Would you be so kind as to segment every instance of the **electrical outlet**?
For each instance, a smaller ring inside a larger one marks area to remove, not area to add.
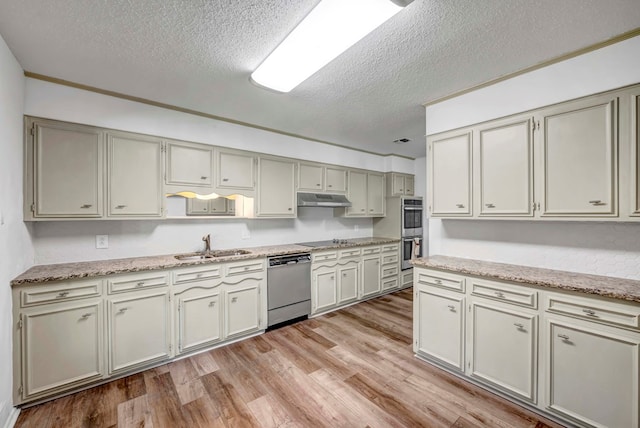
[[[96,235],[96,248],[99,249],[108,249],[109,245],[108,240],[108,235]]]

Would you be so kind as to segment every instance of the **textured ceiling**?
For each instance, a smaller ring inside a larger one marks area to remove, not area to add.
[[[415,157],[424,156],[424,103],[599,42],[640,27],[640,7],[637,0],[417,0],[288,94],[278,94],[257,87],[249,82],[249,75],[316,4],[316,0],[0,0],[0,33],[24,69],[32,72],[312,138],[384,154],[393,153]],[[390,142],[405,136],[412,142],[399,146]]]

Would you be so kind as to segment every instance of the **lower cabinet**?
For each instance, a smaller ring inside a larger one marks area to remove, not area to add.
[[[337,290],[336,269],[336,265],[334,264],[330,266],[324,266],[312,270],[312,286],[313,290],[312,295],[314,298],[312,309],[314,313],[321,312],[334,308],[337,303]]]
[[[246,278],[230,287],[228,285],[225,294],[225,309],[224,307],[226,329],[225,338],[229,338],[260,330],[260,281],[253,278]]]
[[[22,350],[22,399],[36,398],[46,392],[61,391],[93,381],[101,379],[103,375],[102,345],[103,341],[103,305],[101,300],[92,299],[68,304],[47,305],[23,312],[20,317]]]
[[[625,334],[601,328],[596,328],[586,323],[578,323],[569,318],[565,319],[559,317],[547,320],[547,371],[546,375],[548,407],[551,411],[590,426],[605,427],[638,427],[640,418],[638,408],[640,400],[638,391],[640,362],[639,356],[640,342],[640,334]]]
[[[108,324],[109,332],[109,374],[115,374],[166,359],[171,356],[170,324],[171,320],[169,304],[170,296],[169,291],[165,289],[152,293],[148,292],[127,294],[113,298],[109,302]]]
[[[178,309],[177,331],[178,337],[178,353],[188,352],[217,342],[222,339],[222,306],[219,283],[207,288],[199,286],[176,294]]]
[[[370,297],[380,293],[381,289],[381,285],[380,258],[380,254],[374,254],[370,255],[364,255],[362,259],[362,298]]]
[[[338,304],[345,304],[358,300],[359,272],[359,266],[357,261],[351,261],[345,265],[338,267],[337,274],[339,284],[338,287]]]

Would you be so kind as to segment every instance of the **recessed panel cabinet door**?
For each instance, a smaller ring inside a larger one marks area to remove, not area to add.
[[[300,163],[299,166],[299,172],[298,189],[305,191],[315,191],[322,192],[324,187],[323,182],[323,177],[324,167],[320,165],[316,165]]]
[[[295,217],[297,212],[297,206],[295,188],[295,178],[296,164],[292,161],[263,158],[259,158],[259,180],[258,203],[258,216],[273,217]]]
[[[249,154],[220,150],[216,150],[216,186],[220,188],[233,189],[240,189],[255,190],[255,157]]]
[[[617,99],[610,96],[602,96],[544,111],[543,126],[544,198],[542,207],[544,216],[616,215],[617,211],[617,119]]]
[[[346,208],[346,216],[367,216],[367,173],[356,171],[348,171],[348,195],[347,197],[352,204],[351,207]]]
[[[104,148],[103,135],[98,129],[62,123],[43,122],[34,122],[33,128],[34,138],[33,150],[34,158],[34,217],[98,217],[102,215],[103,152]]]
[[[108,150],[109,154],[108,165],[109,194],[108,199],[109,216],[125,216],[158,217],[162,216],[162,182],[161,141],[154,139],[144,139],[139,135],[117,134],[109,134],[108,139]]]
[[[358,299],[358,265],[355,261],[345,266],[338,267],[338,273],[339,282],[338,303],[343,304]]]
[[[323,311],[334,307],[337,303],[337,286],[336,271],[335,267],[327,267],[325,268],[320,268],[312,273],[312,286],[313,290],[312,299],[314,313]]]
[[[208,187],[212,186],[213,180],[213,146],[202,145],[187,143],[167,142],[166,175],[166,184],[179,185],[202,186]]]
[[[368,215],[373,216],[385,216],[385,178],[383,174],[369,173],[367,175],[367,195]]]
[[[381,285],[380,260],[380,256],[363,257],[362,264],[362,297],[365,298],[378,294],[381,290]]]
[[[493,123],[489,128],[479,130],[481,196],[480,216],[486,216],[516,215],[529,216],[533,215],[533,151],[531,135],[531,118],[514,121]]]
[[[40,310],[23,313],[22,342],[22,365],[24,386],[23,395],[25,399],[48,391],[67,388],[102,378],[102,333],[103,329],[102,316],[102,302],[80,302],[71,306],[58,306],[51,308],[46,305]]]
[[[638,427],[640,419],[638,408],[640,399],[638,390],[640,361],[639,357],[640,341],[637,335],[627,337],[559,321],[550,320],[547,327],[548,337],[547,390],[548,408],[563,415],[576,419],[589,426],[608,427]]]
[[[471,132],[461,133],[442,138],[438,137],[430,141],[431,171],[431,213],[434,217],[461,216],[471,216]]]
[[[182,297],[178,300],[179,310],[178,339],[179,341],[178,353],[187,352],[193,349],[221,340],[222,336],[222,317],[220,294],[218,291],[210,291],[196,296]]]
[[[259,316],[261,309],[259,294],[260,281],[253,279],[246,279],[226,291],[225,296],[225,317],[226,333],[225,338],[246,334],[260,329],[260,321]]]
[[[327,166],[325,170],[325,190],[330,193],[345,193],[347,190],[347,172],[345,169],[332,167]]]

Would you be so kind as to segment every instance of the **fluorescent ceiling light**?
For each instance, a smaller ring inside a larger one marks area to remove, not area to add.
[[[281,92],[289,92],[313,74],[380,25],[404,8],[398,4],[406,5],[412,1],[372,0],[322,0],[252,74],[251,79],[259,85]]]

